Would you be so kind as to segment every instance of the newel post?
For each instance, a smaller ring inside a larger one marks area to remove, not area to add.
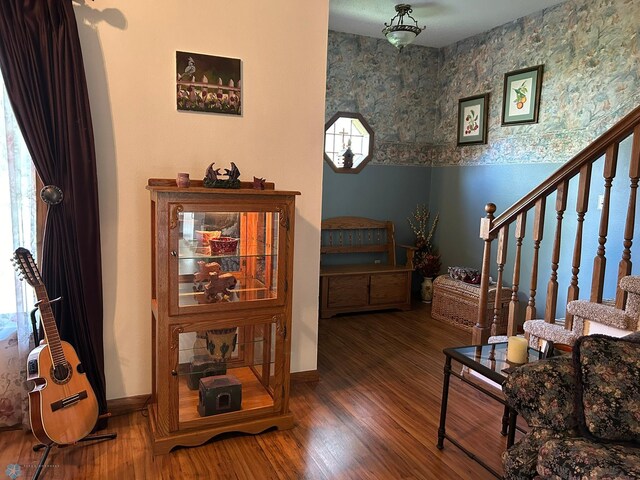
[[[491,242],[495,238],[495,234],[490,233],[493,223],[496,205],[492,203],[488,203],[485,207],[486,217],[481,219],[480,232],[480,238],[484,240],[484,249],[481,276],[480,292],[476,325],[473,327],[472,338],[472,344],[479,345],[487,342],[490,334],[491,326],[487,317],[487,306],[489,298],[489,284],[491,251]]]

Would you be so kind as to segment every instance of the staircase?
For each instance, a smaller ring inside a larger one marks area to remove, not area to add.
[[[496,279],[498,288],[506,286],[512,290],[509,311],[507,336],[522,333],[523,322],[530,326],[536,318],[557,326],[549,329],[571,332],[574,322],[573,314],[566,309],[567,303],[580,298],[582,285],[591,281],[582,297],[596,303],[611,302],[618,309],[626,309],[627,292],[619,287],[620,279],[632,273],[631,252],[635,229],[638,184],[640,177],[640,107],[638,107],[512,206],[496,217],[496,206],[490,203],[485,206],[486,217],[481,219],[480,237],[484,240],[484,247],[478,316],[472,335],[472,344],[486,343],[495,331],[500,310],[500,299],[489,298],[489,277]],[[489,301],[494,305],[493,323],[487,319],[485,307]],[[507,250],[510,236],[516,245],[512,251]],[[566,208],[575,202],[575,213]]]

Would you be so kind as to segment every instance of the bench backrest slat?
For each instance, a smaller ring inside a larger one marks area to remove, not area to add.
[[[390,265],[395,265],[395,243],[393,222],[370,219],[362,217],[336,217],[321,221],[322,232],[321,239],[321,253],[328,254],[381,253],[386,253],[387,260]]]

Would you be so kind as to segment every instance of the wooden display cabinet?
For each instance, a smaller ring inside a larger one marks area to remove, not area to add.
[[[187,188],[178,188],[173,180],[150,179],[147,187],[151,195],[152,276],[152,397],[149,407],[149,418],[154,454],[168,453],[174,446],[197,446],[221,433],[235,431],[256,434],[272,427],[291,428],[294,420],[288,408],[290,367],[290,343],[295,196],[300,192],[275,191],[270,183],[264,191],[245,188],[233,190],[205,188],[197,181]],[[205,386],[227,379],[242,388],[209,396]]]

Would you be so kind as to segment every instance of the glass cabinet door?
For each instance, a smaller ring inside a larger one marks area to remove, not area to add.
[[[172,378],[173,394],[178,396],[177,428],[189,428],[204,422],[211,423],[224,422],[241,411],[243,416],[258,416],[272,413],[281,406],[281,390],[275,386],[282,381],[276,368],[277,363],[282,354],[282,336],[278,333],[283,321],[278,317],[243,325],[221,327],[213,323],[177,327],[174,331],[175,336],[173,345],[177,345],[177,352],[173,353],[177,367]]]
[[[201,205],[174,205],[176,223],[170,234],[171,255],[175,258],[170,259],[170,312],[176,314],[228,308],[241,308],[252,302],[263,302],[280,305],[284,303],[283,285],[279,278],[280,270],[284,270],[282,250],[285,233],[281,232],[282,208],[271,211],[209,210]]]

